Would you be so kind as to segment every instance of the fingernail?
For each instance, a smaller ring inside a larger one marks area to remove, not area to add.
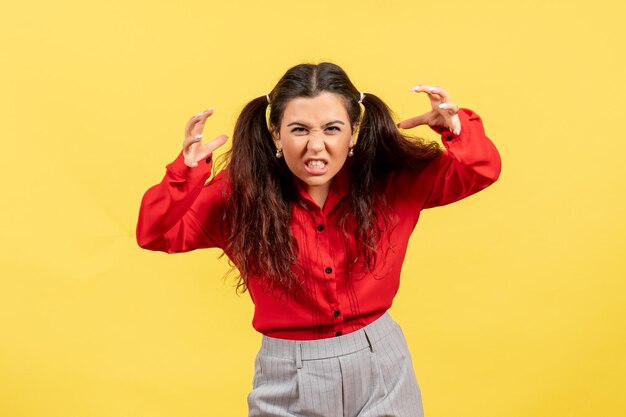
[[[207,109],[206,112],[210,112],[214,111],[214,107]]]
[[[410,90],[415,91],[421,88],[420,86],[416,86],[414,87]]]
[[[437,106],[440,108],[445,108],[447,107],[447,103],[442,103]]]

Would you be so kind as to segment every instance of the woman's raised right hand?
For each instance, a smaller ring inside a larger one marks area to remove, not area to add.
[[[217,137],[211,141],[205,144],[201,143],[204,125],[208,117],[213,114],[215,109],[211,108],[190,118],[185,128],[185,138],[183,142],[183,151],[184,161],[186,165],[192,168],[197,166],[199,161],[203,160],[212,153],[216,149],[226,143],[228,136],[223,134]]]

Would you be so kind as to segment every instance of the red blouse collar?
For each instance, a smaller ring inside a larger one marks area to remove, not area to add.
[[[349,192],[350,186],[350,164],[348,160],[333,179],[330,187],[329,192],[322,211],[326,214],[333,210]],[[297,186],[298,191],[300,195],[304,200],[309,202],[316,206],[317,204],[308,193],[306,184],[298,178],[294,176],[294,180]]]

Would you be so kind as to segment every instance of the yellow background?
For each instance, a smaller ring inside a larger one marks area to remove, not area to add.
[[[0,315],[0,416],[77,417],[244,416],[260,336],[251,326],[253,307],[248,294],[236,297],[231,281],[221,279],[228,266],[217,249],[172,255],[139,249],[134,234],[142,193],[159,181],[179,151],[187,118],[211,106],[217,107],[204,132],[207,139],[232,131],[238,111],[251,99],[266,94],[291,65],[329,60],[343,66],[359,90],[380,95],[402,120],[429,110],[427,98],[409,91],[420,82],[443,86],[458,104],[476,111],[503,158],[501,179],[485,191],[452,205],[423,212],[407,254],[401,288],[391,312],[407,336],[428,417],[626,416],[625,208],[624,61],[624,7],[619,1],[344,1],[190,2],[113,0],[108,2],[41,1],[6,4],[0,16],[2,51],[0,124],[2,169]],[[439,140],[427,127],[413,132]]]

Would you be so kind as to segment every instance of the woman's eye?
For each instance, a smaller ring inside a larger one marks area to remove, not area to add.
[[[297,128],[293,128],[291,132],[293,133],[297,133],[306,132],[306,129],[301,127],[295,127]],[[341,131],[341,129],[339,127],[335,126],[331,126],[326,128],[326,130],[328,130]]]

